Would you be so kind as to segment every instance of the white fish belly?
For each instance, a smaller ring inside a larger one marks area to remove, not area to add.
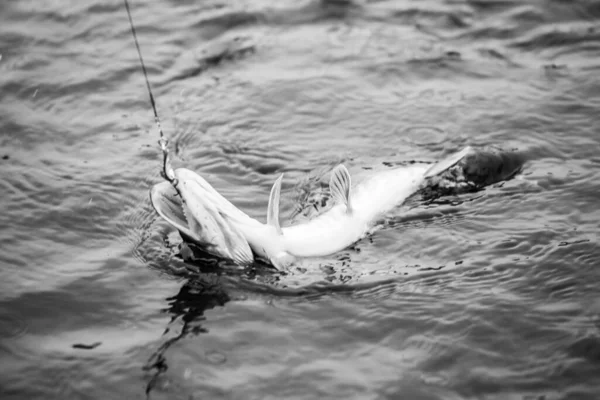
[[[429,166],[425,165],[414,165],[381,172],[365,180],[355,187],[352,193],[352,204],[356,214],[361,215],[361,218],[372,222],[382,215],[387,213],[397,206],[401,205],[404,201],[418,190],[424,181],[424,176]]]
[[[368,227],[367,222],[353,215],[346,214],[346,205],[337,205],[332,209],[310,221],[292,226],[283,228],[283,241],[286,251],[297,257],[312,257],[325,256],[341,250],[360,239],[366,231]]]
[[[429,167],[417,165],[380,172],[357,185],[351,194],[352,213],[346,213],[346,205],[340,204],[335,206],[330,210],[308,222],[283,228],[283,243],[286,251],[298,257],[314,257],[330,255],[347,247],[363,237],[378,218],[400,204],[419,189],[424,180],[424,175]]]

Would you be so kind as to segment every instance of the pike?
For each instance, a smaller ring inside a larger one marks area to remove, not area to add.
[[[150,196],[153,207],[162,218],[179,231],[185,241],[199,246],[209,254],[230,260],[241,266],[254,262],[254,254],[266,260],[278,269],[283,269],[294,263],[298,258],[327,256],[344,249],[358,241],[372,230],[377,220],[423,187],[427,181],[448,171],[474,150],[469,147],[431,166],[416,164],[392,169],[377,173],[353,187],[350,174],[344,165],[338,165],[332,172],[329,185],[334,204],[331,208],[309,221],[281,228],[279,220],[279,204],[283,174],[278,177],[271,189],[267,211],[266,223],[262,223],[243,212],[218,193],[206,180],[191,170],[180,168],[174,171],[175,179],[180,183],[177,192],[169,182],[160,183],[151,188]]]

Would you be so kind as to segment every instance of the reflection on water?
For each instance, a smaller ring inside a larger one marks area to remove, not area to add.
[[[208,331],[201,324],[205,320],[204,311],[220,306],[224,306],[231,299],[219,281],[219,277],[215,274],[208,275],[204,274],[199,278],[186,282],[175,296],[167,298],[168,307],[162,311],[170,315],[170,321],[163,334],[164,341],[148,361],[144,368],[151,376],[146,387],[146,393],[149,397],[151,392],[158,383],[163,373],[167,371],[168,365],[164,354],[173,344],[189,335],[197,335]],[[170,332],[173,328],[177,332]]]
[[[499,147],[525,157],[515,176],[471,192],[423,193],[389,215],[373,235],[332,257],[303,261],[283,274],[258,264],[245,270],[203,259],[194,265],[181,261],[176,233],[154,215],[147,190],[161,179],[156,133],[125,11],[120,1],[0,1],[0,205],[0,398],[5,399],[281,399],[286,398],[531,399],[597,399],[600,392],[600,325],[598,228],[600,89],[598,77],[600,4],[597,0],[500,2],[322,1],[172,2],[132,2],[134,18],[165,131],[173,146],[174,164],[195,170],[238,207],[264,222],[271,184],[283,172],[281,220],[302,221],[328,205],[327,179],[331,168],[342,161],[356,177],[409,162],[431,163],[469,145],[479,148]]]

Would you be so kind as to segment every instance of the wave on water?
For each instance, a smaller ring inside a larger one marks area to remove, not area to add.
[[[281,218],[300,223],[329,207],[328,172],[342,161],[356,178],[412,162],[431,163],[465,147],[514,149],[520,157],[499,162],[512,173],[472,190],[420,194],[382,220],[380,230],[332,257],[304,261],[281,273],[261,264],[241,270],[209,256],[193,265],[180,259],[180,237],[156,216],[148,198],[149,188],[161,180],[158,136],[125,10],[119,1],[58,2],[0,1],[0,250],[0,397],[4,399],[125,398],[178,399],[281,398],[540,399],[596,399],[600,390],[600,327],[598,226],[600,93],[599,1],[589,0],[423,2],[342,0],[209,2],[186,1],[130,2],[146,66],[175,166],[193,169],[248,215],[264,221],[272,182],[284,172]],[[466,175],[473,181],[495,172],[477,168]]]

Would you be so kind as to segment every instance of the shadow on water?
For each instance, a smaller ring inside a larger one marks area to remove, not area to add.
[[[337,295],[353,297],[368,297],[388,295],[397,291],[400,283],[397,277],[350,284],[330,282],[326,279],[298,287],[289,287],[285,285],[286,272],[275,270],[267,265],[259,262],[244,269],[225,268],[217,261],[208,257],[205,259],[185,262],[186,271],[179,271],[178,276],[186,279],[176,294],[165,299],[167,306],[161,311],[169,315],[170,319],[162,334],[163,340],[142,368],[145,374],[147,383],[145,389],[147,399],[152,398],[152,393],[164,391],[169,385],[169,378],[165,375],[169,369],[168,352],[178,343],[187,339],[208,333],[206,311],[223,307],[229,302],[242,301],[252,298],[271,299],[295,299],[305,302],[317,301],[325,296]],[[217,354],[213,357],[224,357]],[[211,360],[218,363],[221,360]]]
[[[205,319],[204,312],[217,307],[221,307],[231,300],[229,295],[219,281],[218,274],[205,274],[187,282],[182,286],[177,294],[166,299],[169,306],[162,311],[172,316],[169,323],[162,335],[167,337],[171,332],[176,321],[180,321],[181,325],[179,332],[164,341],[151,357],[143,368],[151,377],[146,386],[146,394],[149,399],[152,391],[159,382],[162,375],[168,370],[168,366],[165,354],[170,347],[186,336],[195,335],[206,333],[207,329],[202,326]]]
[[[180,288],[178,293],[165,299],[168,306],[161,311],[171,317],[164,330],[162,343],[154,352],[143,367],[143,371],[147,374],[146,395],[149,400],[153,391],[160,388],[162,384],[162,378],[169,368],[166,354],[171,347],[187,337],[208,333],[208,329],[204,325],[206,321],[205,312],[212,309],[225,306],[228,302],[238,299],[245,299],[245,295],[237,296],[232,293],[240,291],[258,294],[266,294],[294,296],[305,294],[311,290],[306,289],[294,290],[279,290],[274,288],[273,283],[279,280],[280,273],[265,264],[258,262],[244,269],[226,264],[205,253],[198,249],[194,249],[195,260],[183,262],[179,255],[175,256],[177,263],[183,263],[184,268],[180,266],[162,270],[167,273],[186,280]]]

